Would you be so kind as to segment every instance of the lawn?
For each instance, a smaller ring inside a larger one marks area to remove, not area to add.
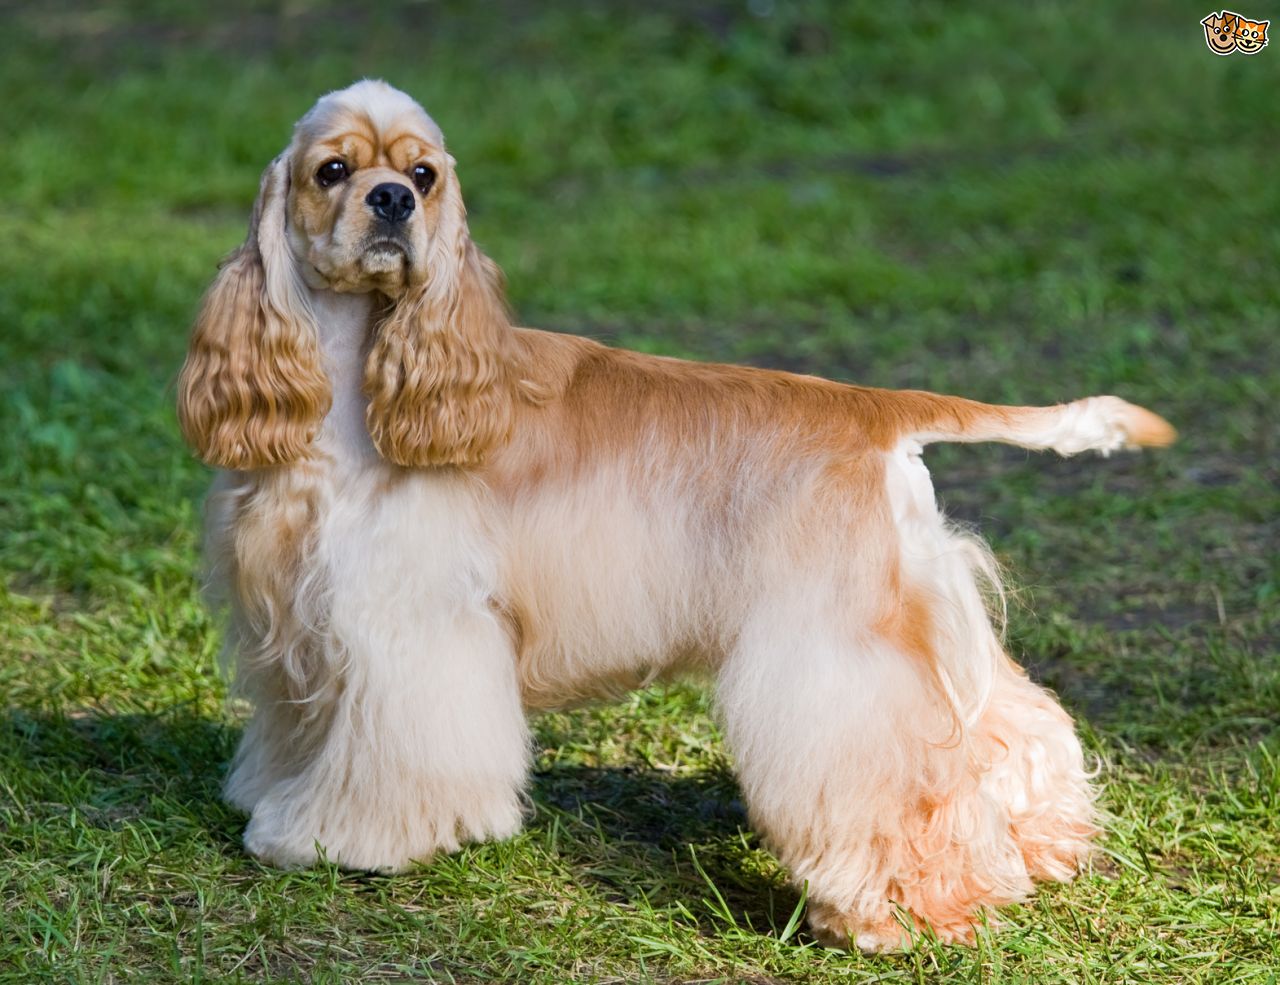
[[[1204,45],[1200,6],[1159,3],[796,5],[767,0],[555,5],[331,2],[91,5],[4,5],[0,47],[0,731],[0,981],[917,982],[1268,983],[1280,980],[1280,213],[1280,50],[1215,58]],[[172,387],[196,304],[220,257],[242,240],[258,175],[317,95],[371,74],[415,94],[442,125],[459,164],[475,237],[505,269],[520,320],[655,352],[773,366],[870,384],[937,389],[994,401],[1044,403],[1111,391],[1157,409],[1181,429],[1181,443],[1159,454],[1061,460],[990,447],[940,448],[928,460],[950,513],[983,531],[1020,586],[1008,633],[1012,652],[1065,700],[1098,764],[1108,827],[1093,865],[1071,886],[1046,888],[968,950],[923,942],[905,956],[873,958],[821,950],[796,924],[803,901],[747,826],[707,693],[697,682],[647,690],[620,704],[540,717],[532,813],[524,833],[394,877],[263,868],[241,852],[242,816],[219,801],[219,783],[243,722],[217,669],[220,627],[200,602],[199,512],[209,474],[181,445]]]

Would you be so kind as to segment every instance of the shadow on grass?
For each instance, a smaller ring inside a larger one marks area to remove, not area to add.
[[[536,831],[567,830],[570,838],[557,841],[557,852],[605,897],[620,903],[685,910],[703,934],[721,937],[729,924],[760,933],[778,933],[786,925],[800,898],[794,889],[786,884],[778,865],[760,849],[751,831],[736,781],[726,769],[716,769],[684,774],[630,767],[557,766],[537,773],[531,792],[537,813],[530,826]]]
[[[602,896],[622,904],[685,909],[702,933],[719,936],[730,922],[765,933],[784,927],[798,900],[769,858],[756,848],[734,778],[724,769],[681,775],[633,767],[601,768],[560,766],[536,773],[530,791],[535,810],[527,825],[534,837],[555,837],[555,851],[582,883],[592,885]],[[222,802],[221,785],[241,730],[186,706],[149,713],[76,712],[64,714],[9,708],[0,719],[0,766],[24,812],[37,824],[73,813],[85,824],[98,829],[145,828],[161,847],[172,839],[194,837],[219,854],[240,859],[244,815]]]
[[[1,761],[6,779],[26,794],[20,799],[46,815],[51,804],[73,809],[91,826],[109,828],[141,823],[162,837],[168,827],[190,830],[194,822],[219,851],[238,851],[242,817],[222,802],[220,792],[223,775],[239,735],[238,730],[184,706],[156,712],[119,713],[88,711],[61,714],[9,708],[0,720],[0,742],[6,748]]]

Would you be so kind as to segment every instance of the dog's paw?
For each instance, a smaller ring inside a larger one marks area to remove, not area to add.
[[[811,901],[808,908],[808,921],[811,933],[823,946],[839,949],[855,949],[868,954],[895,953],[909,949],[912,942],[911,935],[886,903],[883,913],[872,919],[848,915],[829,904]]]
[[[265,864],[282,869],[304,868],[312,865],[327,853],[315,838],[289,837],[278,831],[270,828],[255,816],[250,820],[243,837],[244,847],[249,854]]]

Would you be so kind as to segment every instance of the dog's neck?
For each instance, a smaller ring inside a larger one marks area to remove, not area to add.
[[[380,458],[369,436],[365,421],[366,398],[363,391],[364,366],[372,331],[379,306],[379,296],[372,293],[340,293],[325,289],[311,289],[309,293],[316,324],[323,364],[332,389],[332,406],[324,422],[321,439],[326,448],[340,460],[360,464],[371,458]]]

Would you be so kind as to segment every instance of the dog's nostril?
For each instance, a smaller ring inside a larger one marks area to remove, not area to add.
[[[378,185],[372,189],[366,197],[366,202],[377,216],[391,223],[399,223],[411,215],[415,207],[415,200],[412,190],[406,186],[392,181]]]

